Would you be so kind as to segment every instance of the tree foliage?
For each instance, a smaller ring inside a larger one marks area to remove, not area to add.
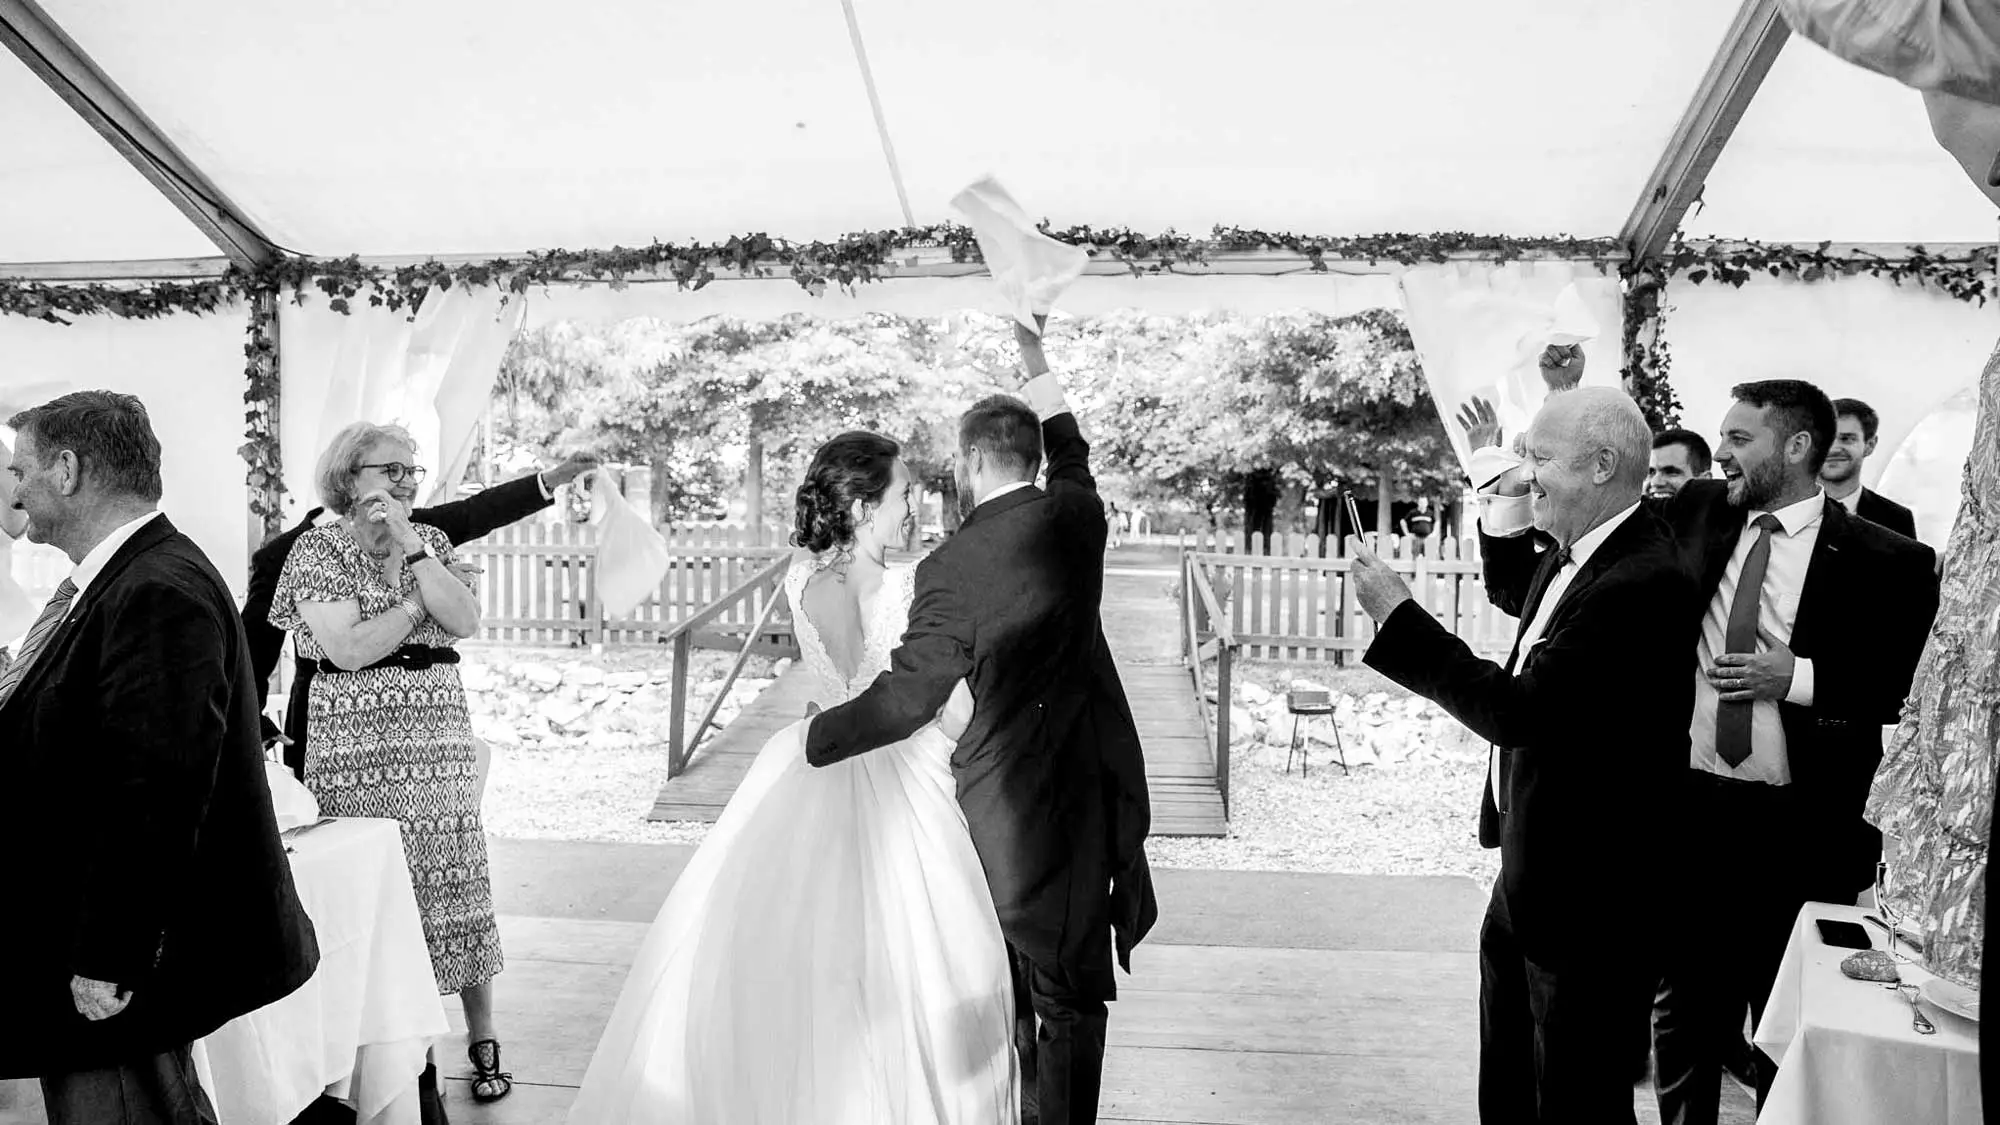
[[[635,319],[605,328],[558,322],[522,336],[508,352],[494,398],[501,445],[586,447],[610,459],[649,460],[655,472],[655,515],[669,520],[709,506],[730,482],[723,451],[754,444],[763,451],[765,476],[783,495],[819,444],[845,429],[867,428],[901,440],[914,473],[933,489],[948,488],[956,446],[956,419],[977,397],[1017,385],[1018,354],[1009,320],[975,313],[919,319],[878,313],[840,321],[796,315],[763,323],[716,317],[686,325]],[[1091,437],[1096,465],[1114,497],[1181,500],[1213,513],[1238,502],[1252,474],[1315,490],[1390,479],[1404,495],[1441,492],[1455,485],[1458,470],[1401,318],[1387,311],[1337,319],[1317,314],[1166,316],[1127,311],[1051,322],[1045,347]]]

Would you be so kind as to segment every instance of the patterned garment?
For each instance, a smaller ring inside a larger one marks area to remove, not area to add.
[[[466,697],[455,664],[422,669],[386,668],[315,676],[310,687],[305,781],[327,816],[398,819],[439,991],[448,995],[492,979],[504,967],[491,894],[485,836],[476,797],[477,767]],[[400,590],[388,587],[379,566],[342,522],[300,535],[285,564],[268,617],[272,625],[293,631],[299,657],[313,661],[326,655],[297,612],[298,603],[359,600],[363,620],[401,611],[396,604],[417,587],[406,569]],[[403,643],[446,648],[455,640],[428,616]],[[434,556],[449,565],[455,553],[443,532],[421,524],[416,529]]]
[[[1981,378],[1975,435],[1963,473],[1961,506],[1944,553],[1941,603],[1899,725],[1876,775],[1866,810],[1867,818],[1901,846],[1891,865],[1887,905],[1922,929],[1929,969],[1975,990],[1980,986],[1984,953],[1989,831],[1994,809],[1994,776],[2000,768],[2000,588],[1992,579],[2000,569],[2000,348],[1995,349]]]

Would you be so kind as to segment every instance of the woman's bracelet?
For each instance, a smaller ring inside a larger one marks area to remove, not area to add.
[[[399,600],[398,607],[409,617],[412,630],[420,626],[425,615],[424,610],[413,599],[405,597]]]

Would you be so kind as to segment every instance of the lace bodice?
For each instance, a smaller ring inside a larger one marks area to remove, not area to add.
[[[804,609],[803,592],[807,581],[826,566],[826,561],[802,554],[794,559],[784,580],[804,663],[814,676],[814,701],[826,708],[847,701],[868,687],[880,673],[890,668],[890,656],[906,629],[914,594],[914,566],[891,566],[885,571],[883,588],[864,616],[864,643],[860,661],[851,680],[842,675],[815,626]]]

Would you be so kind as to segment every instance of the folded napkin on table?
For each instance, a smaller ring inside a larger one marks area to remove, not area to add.
[[[267,760],[265,766],[278,828],[281,833],[319,820],[321,815],[316,798],[283,763]]]

